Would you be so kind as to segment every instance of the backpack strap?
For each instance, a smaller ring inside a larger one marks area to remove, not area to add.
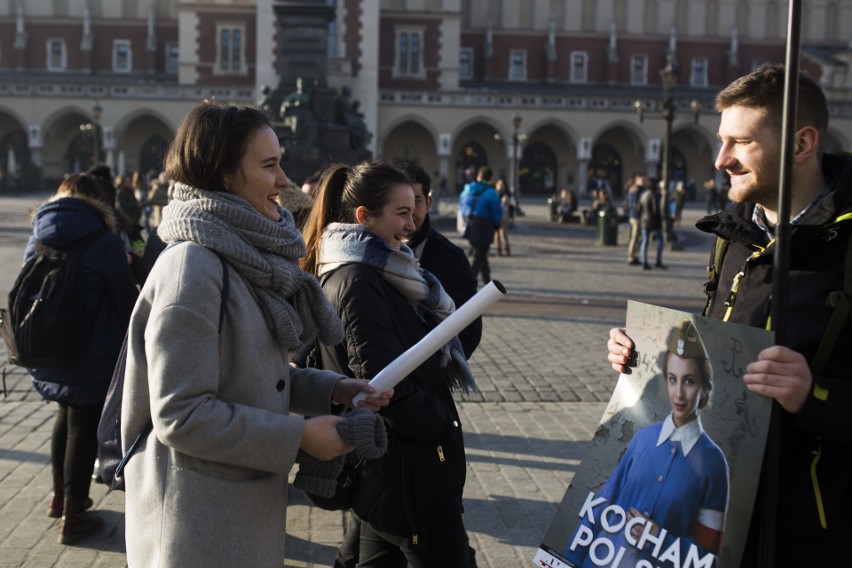
[[[815,376],[821,374],[835,346],[843,326],[852,311],[852,235],[850,235],[847,245],[844,269],[844,282],[842,291],[831,292],[827,299],[827,304],[834,309],[826,328],[819,346],[810,364],[811,373]],[[815,397],[821,400],[826,400],[828,396],[828,390],[815,383],[813,392]]]
[[[153,428],[153,422],[150,417],[147,422],[124,454],[115,471],[114,478],[120,478],[124,468],[129,460],[135,452],[140,442],[146,438]],[[220,309],[218,329],[220,334],[223,326],[230,285],[229,280],[229,271],[226,260],[218,252],[214,251],[219,259],[223,269],[223,283],[220,300]],[[123,367],[126,363],[127,353],[128,332],[125,336],[119,358]]]
[[[730,242],[722,237],[717,236],[714,245],[714,249],[708,267],[708,279],[703,288],[707,299],[703,314],[707,316],[710,306],[710,294],[717,290],[721,274],[721,268],[723,260]]]

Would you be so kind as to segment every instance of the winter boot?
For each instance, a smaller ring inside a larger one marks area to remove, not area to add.
[[[51,518],[62,518],[64,507],[64,475],[53,473],[53,491],[47,512],[47,516]]]
[[[53,474],[53,491],[47,512],[47,516],[51,518],[60,518],[63,516],[64,508],[64,476],[61,474]],[[93,506],[93,502],[91,498],[87,498],[84,503],[84,510],[88,510]]]
[[[91,499],[81,500],[65,499],[64,512],[59,528],[59,537],[58,542],[61,544],[73,544],[81,540],[87,536],[96,532],[104,526],[103,520],[98,516],[92,513],[85,512],[87,503]]]

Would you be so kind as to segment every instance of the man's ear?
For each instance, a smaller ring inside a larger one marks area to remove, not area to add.
[[[795,133],[794,143],[795,141],[794,152],[794,161],[803,161],[817,154],[819,143],[819,133],[816,128],[809,126],[804,126]]]
[[[431,195],[429,195],[425,197],[425,204],[427,208],[427,212],[431,211],[432,204],[433,200]]]
[[[355,211],[355,216],[358,223],[366,226],[366,222],[369,216],[368,209],[364,206],[358,206]]]

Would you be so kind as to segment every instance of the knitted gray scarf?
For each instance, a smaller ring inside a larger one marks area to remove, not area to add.
[[[191,241],[217,252],[248,282],[257,298],[268,325],[282,347],[292,350],[316,338],[328,345],[338,344],[343,338],[343,329],[339,318],[314,277],[299,268],[298,261],[306,252],[305,244],[290,212],[279,207],[280,221],[274,222],[260,214],[245,199],[229,193],[205,191],[176,182],[171,202],[163,210],[158,235],[164,242]]]
[[[317,272],[321,276],[346,264],[355,263],[365,264],[379,271],[385,280],[407,300],[422,319],[436,326],[455,310],[455,304],[435,276],[420,266],[411,249],[403,243],[399,250],[394,250],[382,239],[359,224],[330,223],[324,232],[319,245]],[[458,337],[454,337],[441,348],[440,360],[443,367],[447,369],[451,387],[467,393],[479,391],[465,357]]]

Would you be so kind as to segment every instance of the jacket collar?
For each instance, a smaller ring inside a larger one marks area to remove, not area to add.
[[[428,237],[431,232],[432,232],[430,215],[427,213],[424,218],[421,228],[413,233],[412,234],[407,244],[410,248],[415,249],[421,245]]]
[[[840,214],[852,210],[852,157],[824,154],[822,167],[828,185],[831,191],[795,226],[794,231],[822,226],[832,221]],[[754,205],[749,203],[741,203],[719,213],[705,217],[696,223],[696,227],[703,232],[714,234],[728,240],[752,243],[765,243],[765,235],[752,221]]]
[[[673,442],[680,441],[684,457],[687,456],[695,445],[703,432],[700,416],[696,416],[696,418],[687,424],[679,428],[675,426],[671,413],[669,414],[663,423],[661,429],[657,442],[657,446],[661,446],[667,439]]]

